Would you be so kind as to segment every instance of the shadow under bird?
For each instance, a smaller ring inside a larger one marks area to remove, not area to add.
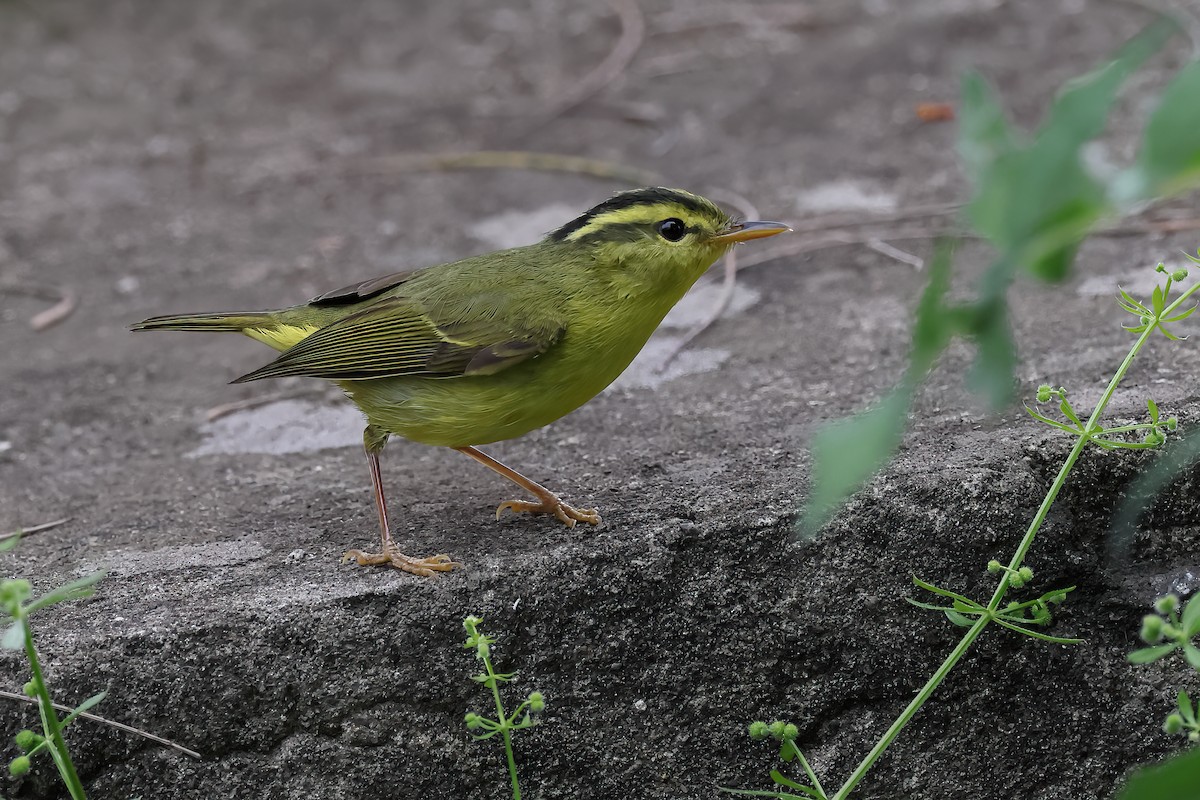
[[[533,244],[421,269],[396,273],[324,294],[303,305],[278,310],[184,314],[154,317],[133,325],[132,330],[238,331],[282,352],[272,363],[236,379],[235,383],[288,376],[306,376],[334,380],[368,418],[364,438],[381,530],[380,552],[347,551],[345,558],[361,565],[388,565],[425,577],[460,566],[446,554],[421,558],[404,555],[391,538],[378,457],[390,435],[461,451],[529,492],[536,500],[508,500],[496,510],[552,515],[567,525],[601,522],[596,509],[574,509],[552,492],[482,452],[476,446],[517,437],[555,421],[593,398],[625,370],[669,311],[705,271],[734,244],[790,230],[779,222],[735,221],[711,201],[680,189],[644,188],[614,195]]]

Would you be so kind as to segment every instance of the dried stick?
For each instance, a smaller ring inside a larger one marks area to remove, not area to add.
[[[202,756],[197,752],[164,738],[125,724],[84,711],[77,716],[113,727],[158,743],[190,756],[199,760]],[[21,694],[0,690],[0,697],[36,705],[39,700]],[[57,703],[53,703],[54,708],[60,711],[70,713],[75,710],[71,707]]]

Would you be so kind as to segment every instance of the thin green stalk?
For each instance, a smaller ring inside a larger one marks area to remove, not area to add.
[[[800,749],[796,745],[793,739],[787,742],[808,778],[812,781],[812,787],[818,792],[821,797],[826,797],[824,790],[816,774]]]
[[[982,632],[991,619],[987,617],[980,617],[968,631],[931,677],[840,788],[830,800],[844,800],[863,778],[874,763],[898,736],[957,663],[966,653],[974,641]]]
[[[24,631],[26,653],[30,663],[33,684],[41,713],[46,735],[51,744],[51,751],[62,778],[74,800],[86,800],[85,790],[72,762],[62,734],[62,729],[44,680],[39,660],[34,643],[33,633],[27,617],[22,616],[21,621]]]
[[[485,666],[490,679],[489,682],[496,708],[497,718],[501,726],[501,732],[507,759],[507,763],[513,795],[513,800],[520,800],[521,795],[508,721],[500,696],[497,679],[489,658],[484,660]]]
[[[1097,423],[1139,351],[1159,326],[1148,325],[1131,348],[1105,390],[1072,448],[1008,565],[1009,571],[1004,572],[987,608],[988,612],[996,612],[1008,590],[1011,574],[1019,569],[1046,517],[1080,455],[1099,428]],[[981,616],[964,635],[958,644],[830,800],[844,800],[920,709],[992,620],[991,616]],[[1157,316],[1160,320],[1172,315],[1200,286],[1196,284],[1188,289]]]

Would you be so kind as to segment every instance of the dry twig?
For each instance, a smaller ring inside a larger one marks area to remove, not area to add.
[[[237,412],[259,407],[283,400],[298,399],[315,395],[323,394],[323,387],[310,387],[264,394],[222,404],[209,408],[205,413],[205,421],[211,422]]]
[[[17,531],[0,535],[0,542],[6,541],[16,538],[22,538],[57,527],[71,521],[72,517],[67,517],[30,527],[20,529]]]
[[[645,38],[645,19],[636,0],[609,0],[609,4],[618,15],[621,26],[621,33],[613,48],[600,64],[582,78],[574,82],[569,90],[551,101],[549,110],[539,125],[558,117],[577,107],[615,81],[633,61]]]
[[[43,284],[12,284],[0,286],[0,292],[37,298],[54,302],[53,306],[38,313],[29,319],[28,323],[33,330],[42,331],[66,319],[75,309],[77,304],[74,293],[67,288]]]
[[[199,753],[164,738],[125,724],[85,711],[80,713],[79,717],[89,719],[150,740],[168,747],[197,759],[202,758]],[[39,700],[17,693],[0,690],[0,697],[36,705]],[[75,710],[71,707],[57,703],[53,703],[54,708],[60,711],[70,713]]]
[[[438,154],[415,153],[365,158],[353,161],[341,173],[347,175],[453,170],[462,169],[504,169],[570,173],[612,180],[636,186],[652,185],[662,182],[662,176],[650,170],[595,158],[528,151],[484,151]]]

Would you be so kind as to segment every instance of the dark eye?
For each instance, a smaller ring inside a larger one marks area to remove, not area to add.
[[[683,221],[677,218],[669,218],[656,224],[656,230],[666,240],[672,242],[676,242],[682,239],[687,233],[687,229]]]

